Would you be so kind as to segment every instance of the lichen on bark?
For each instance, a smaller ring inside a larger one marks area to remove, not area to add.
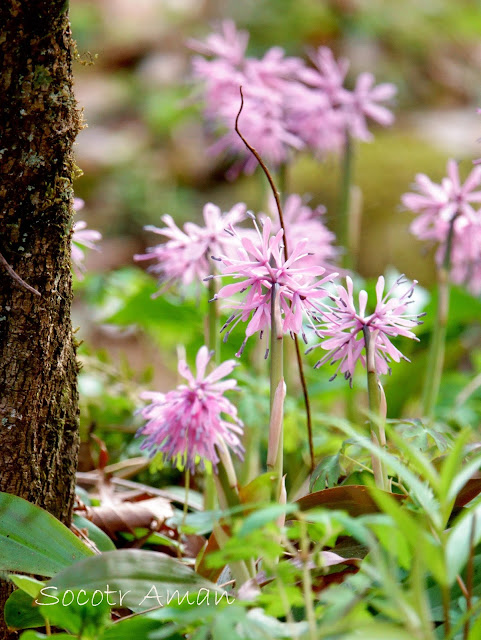
[[[77,365],[70,316],[71,299],[70,244],[72,221],[72,182],[75,170],[71,147],[82,124],[72,88],[72,41],[66,0],[4,0],[0,5],[0,84],[2,99],[0,114],[0,252],[19,276],[42,295],[38,297],[22,286],[0,264],[0,490],[15,494],[43,507],[65,523],[69,521],[73,506],[78,443]],[[3,603],[7,590],[4,583],[0,588],[0,640],[12,637],[2,624]]]

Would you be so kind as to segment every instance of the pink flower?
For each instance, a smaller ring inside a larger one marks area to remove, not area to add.
[[[305,249],[308,255],[298,260],[298,265],[319,265],[325,268],[327,272],[335,270],[334,264],[339,254],[339,250],[334,244],[336,235],[325,226],[323,219],[327,209],[322,205],[312,209],[304,203],[300,195],[291,193],[285,200],[283,207],[283,214],[287,243],[289,250],[300,242],[306,240]],[[277,209],[272,195],[269,200],[270,215],[273,220],[278,220]],[[281,226],[278,221],[273,228],[276,232]]]
[[[266,162],[277,167],[289,161],[295,152],[309,146],[317,155],[341,149],[347,133],[364,140],[371,138],[366,121],[368,117],[386,127],[393,122],[392,113],[381,103],[391,98],[395,92],[393,84],[384,84],[374,87],[374,77],[369,72],[360,75],[352,92],[343,87],[349,65],[346,59],[336,60],[328,47],[320,47],[311,57],[316,68],[308,68],[300,58],[287,57],[279,46],[269,49],[262,59],[246,57],[247,33],[237,32],[232,22],[224,22],[221,34],[211,34],[204,43],[194,42],[191,47],[204,55],[215,56],[209,60],[197,56],[193,62],[194,75],[204,83],[206,114],[208,121],[226,128],[227,132],[209,149],[215,153],[234,153],[242,158],[241,163],[234,166],[228,174],[234,178],[240,170],[252,174],[257,164],[233,129],[240,106],[239,86],[243,87],[244,107],[239,123],[243,136],[254,144],[256,149]]]
[[[324,107],[326,125],[322,127],[322,111],[319,103],[316,108],[312,102],[313,120],[309,123],[309,117],[305,117],[306,130],[310,131],[308,145],[314,148],[316,137],[321,144],[321,151],[324,146],[323,139],[330,129],[333,149],[339,146],[339,139],[343,140],[347,131],[353,137],[366,141],[372,140],[372,134],[367,130],[367,117],[383,126],[390,126],[394,120],[393,114],[381,103],[392,99],[396,92],[395,86],[389,82],[374,86],[375,79],[371,73],[361,73],[356,80],[354,89],[350,91],[343,87],[350,62],[342,58],[337,61],[328,47],[320,47],[312,57],[316,69],[306,69],[300,72],[299,76],[307,85],[314,88],[313,94],[319,93],[328,100],[329,108]],[[308,114],[309,102],[306,100],[304,108]],[[318,132],[314,137],[312,132],[313,127]],[[323,128],[328,130],[325,134],[321,135]]]
[[[145,226],[145,229],[166,237],[168,242],[148,248],[146,254],[135,255],[134,259],[138,261],[156,259],[155,263],[148,268],[150,272],[158,276],[160,284],[168,286],[174,282],[179,282],[184,285],[188,285],[193,282],[201,282],[212,272],[212,266],[209,259],[212,253],[228,252],[233,238],[224,230],[228,227],[239,222],[244,217],[246,209],[245,205],[240,203],[235,205],[229,212],[222,214],[221,210],[215,204],[209,203],[204,206],[203,213],[205,227],[192,223],[185,223],[183,230],[179,229],[170,215],[165,215],[161,217],[166,227]]]
[[[405,207],[419,214],[411,225],[411,232],[421,240],[429,240],[439,243],[436,255],[437,266],[450,265],[450,279],[457,284],[465,284],[474,295],[481,293],[481,210],[472,206],[481,202],[481,190],[476,190],[481,184],[481,166],[474,166],[464,183],[461,183],[457,163],[453,160],[448,160],[447,175],[440,184],[433,183],[425,174],[417,174],[416,179],[417,193],[403,194],[402,201]]]
[[[228,276],[238,281],[221,288],[215,298],[222,299],[248,291],[242,301],[229,305],[237,311],[229,317],[222,330],[228,329],[224,341],[239,321],[247,322],[246,337],[236,356],[241,356],[248,337],[257,332],[261,334],[271,326],[271,304],[273,288],[277,287],[283,332],[297,334],[302,331],[302,321],[304,313],[311,314],[319,309],[318,301],[327,295],[322,285],[333,280],[337,274],[325,275],[324,267],[302,264],[303,259],[307,256],[307,240],[300,241],[291,248],[289,258],[285,259],[282,243],[283,233],[280,229],[275,235],[271,235],[272,225],[270,218],[266,218],[263,222],[262,235],[255,223],[258,237],[253,239],[250,235],[240,236],[234,233],[239,244],[236,258],[225,256],[218,259],[223,265],[221,277]],[[320,276],[325,276],[320,280],[316,279]]]
[[[424,174],[417,174],[415,182],[418,193],[407,193],[402,196],[402,203],[406,208],[419,214],[411,225],[411,232],[421,240],[434,240],[441,243],[446,243],[451,223],[456,216],[455,226],[464,227],[466,222],[476,223],[479,219],[479,214],[473,207],[471,203],[481,203],[481,190],[474,190],[481,185],[481,166],[474,167],[463,185],[459,178],[458,164],[453,160],[449,160],[447,166],[447,177],[442,180],[441,184],[434,183]]]
[[[82,220],[74,222],[71,245],[71,257],[73,266],[79,280],[83,279],[83,274],[86,269],[84,263],[85,253],[81,246],[90,249],[99,250],[95,243],[101,240],[102,236],[100,232],[92,229],[87,229],[87,223]],[[74,198],[74,209],[77,211],[84,207],[84,201],[79,198]]]
[[[221,33],[214,33],[209,35],[204,42],[192,39],[188,40],[187,45],[192,49],[206,56],[216,56],[235,66],[241,63],[244,57],[249,38],[248,32],[244,31],[238,31],[233,20],[226,20],[221,23]]]
[[[287,124],[290,130],[300,138],[305,144],[310,149],[317,155],[321,157],[327,153],[338,152],[342,149],[345,139],[345,115],[338,106],[330,101],[327,94],[322,91],[299,84],[293,84],[286,98],[287,108]]]
[[[344,91],[341,101],[343,110],[346,115],[346,120],[347,128],[352,136],[364,141],[368,141],[372,139],[372,135],[367,128],[367,124],[366,119],[369,118],[374,121],[383,126],[391,126],[394,121],[394,117],[391,111],[380,103],[390,100],[396,94],[396,87],[390,83],[384,83],[374,87],[375,77],[370,73],[361,73],[358,77],[353,91]]]
[[[283,50],[277,47],[270,49],[261,60],[244,57],[247,36],[243,33],[241,45],[233,23],[223,23],[223,35],[213,34],[207,38],[206,43],[191,42],[190,46],[203,54],[217,56],[210,60],[197,57],[193,60],[194,75],[204,83],[206,114],[208,120],[222,125],[227,131],[209,150],[213,153],[233,153],[241,157],[243,161],[232,169],[229,176],[234,177],[241,170],[252,174],[258,163],[247,150],[234,130],[235,120],[241,104],[239,87],[243,86],[244,106],[239,125],[244,136],[253,141],[259,153],[271,164],[278,166],[288,160],[292,151],[304,147],[303,142],[287,125],[286,108],[286,95],[298,72],[304,65],[300,59],[285,57]],[[228,30],[235,55],[229,52],[229,46],[224,42]]]
[[[307,68],[301,71],[300,75],[300,79],[308,85],[321,90],[326,96],[332,104],[339,104],[343,93],[343,85],[350,65],[348,59],[342,58],[336,61],[332,52],[328,47],[320,47],[312,54],[311,58],[316,68],[314,69]]]
[[[255,144],[256,149],[263,159],[270,164],[277,167],[289,160],[293,151],[302,149],[304,145],[300,137],[289,130],[286,122],[285,105],[273,89],[264,86],[249,84],[248,80],[242,79],[244,106],[239,119],[239,128],[245,138]],[[235,130],[235,121],[240,108],[241,102],[239,90],[239,84],[236,92],[231,95],[230,101],[218,106],[217,113],[229,131],[210,147],[210,151],[217,154],[227,152],[236,154],[244,158],[240,165],[230,172],[229,176],[234,178],[240,168],[247,174],[253,173],[258,164],[257,160],[247,149]]]
[[[452,238],[451,245],[450,264],[451,268],[450,275],[452,282],[461,285],[465,285],[473,295],[479,295],[481,292],[481,215],[478,211],[480,218],[476,223],[470,223],[463,218],[454,220],[454,232]],[[440,245],[436,254],[436,261],[439,266],[444,263],[446,251],[446,243]]]
[[[167,393],[145,392],[140,396],[152,402],[139,412],[147,422],[139,431],[137,435],[147,436],[140,448],[149,450],[153,454],[160,451],[165,459],[180,463],[193,471],[198,460],[203,465],[205,460],[210,461],[215,469],[219,460],[217,449],[223,443],[241,457],[243,450],[239,437],[243,432],[243,425],[237,414],[237,408],[223,396],[226,391],[237,389],[237,382],[233,379],[221,380],[233,371],[237,363],[232,360],[226,361],[206,376],[207,366],[212,355],[208,351],[207,346],[202,346],[196,357],[196,374],[195,378],[185,360],[180,360],[178,366],[179,374],[188,382]]]
[[[410,361],[390,342],[393,337],[401,336],[418,340],[411,329],[420,324],[419,317],[424,314],[412,315],[406,314],[416,281],[399,297],[391,297],[395,289],[406,282],[403,276],[397,280],[393,287],[384,295],[384,277],[380,276],[377,282],[376,289],[377,303],[373,314],[366,315],[366,308],[368,297],[367,292],[363,290],[359,293],[359,312],[356,308],[353,296],[353,283],[349,275],[346,279],[347,289],[342,286],[337,286],[337,294],[331,297],[334,306],[325,305],[319,317],[320,323],[317,327],[317,333],[325,340],[307,351],[319,346],[329,352],[314,365],[318,368],[330,360],[332,364],[338,363],[337,369],[331,380],[335,378],[339,371],[352,383],[355,366],[358,360],[366,367],[366,360],[363,351],[365,347],[364,331],[369,331],[370,339],[375,341],[375,358],[377,374],[385,374],[391,371],[389,365],[391,360],[399,362],[401,358]]]

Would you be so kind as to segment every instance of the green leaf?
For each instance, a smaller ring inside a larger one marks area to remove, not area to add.
[[[361,627],[355,631],[343,635],[341,639],[346,640],[412,640],[412,634],[396,626],[386,623],[376,623],[368,626]]]
[[[110,606],[108,600],[108,595],[98,591],[88,591],[84,589],[68,590],[62,593],[53,590],[48,592],[47,598],[57,597],[58,603],[47,602],[42,604],[43,597],[38,599],[40,611],[44,619],[49,621],[51,625],[64,629],[84,640],[96,640],[99,635],[99,631],[107,625],[110,619]]]
[[[240,488],[239,493],[240,500],[244,504],[259,504],[269,502],[272,494],[272,488],[276,480],[276,476],[271,471],[258,476],[255,478],[245,486]]]
[[[446,557],[448,573],[448,579],[450,585],[454,583],[458,574],[460,574],[467,562],[470,551],[470,541],[472,537],[474,547],[481,541],[481,505],[479,504],[465,511],[456,522],[450,530],[446,548]]]
[[[8,579],[12,581],[17,587],[25,592],[33,598],[37,597],[41,589],[46,583],[35,579],[31,577],[27,576],[13,574],[9,574]]]
[[[340,453],[335,454],[337,455],[328,456],[323,459],[315,468],[311,478],[310,487],[310,492],[332,487],[337,484],[338,481],[341,474],[340,459]]]
[[[53,637],[56,640],[72,640],[72,635],[63,633],[48,636],[39,632],[30,630],[25,632],[20,636],[20,640],[49,640]]]
[[[444,585],[447,581],[442,550],[433,538],[429,530],[423,526],[424,522],[418,522],[414,514],[412,515],[405,509],[399,506],[392,496],[383,491],[373,489],[372,494],[385,514],[389,514],[397,525],[399,530],[412,547],[423,557],[430,570],[440,584]]]
[[[281,504],[272,504],[250,514],[244,521],[238,533],[238,537],[243,537],[271,522],[277,520],[281,515],[295,512],[297,509],[296,505],[290,504],[283,505]]]
[[[148,640],[150,632],[158,629],[160,625],[159,621],[145,615],[138,615],[131,618],[127,618],[119,621],[105,629],[101,637],[104,640]]]
[[[15,630],[27,629],[31,628],[44,627],[44,620],[39,607],[35,605],[33,597],[20,589],[16,589],[9,597],[5,605],[4,614],[5,621],[8,627]]]
[[[98,549],[102,552],[115,550],[116,548],[110,537],[96,525],[84,517],[74,514],[73,518],[73,522],[78,528],[87,530],[89,539],[92,540]]]
[[[0,493],[0,570],[7,571],[18,571],[50,577],[80,560],[95,554],[82,542],[66,527],[53,516],[44,510],[16,496],[5,493]]]
[[[474,623],[471,627],[469,633],[468,640],[478,640],[481,636],[481,617],[478,617]]]
[[[56,587],[59,591],[84,589],[88,591],[104,591],[108,588],[112,594],[109,598],[119,606],[126,606],[135,611],[140,611],[157,606],[168,604],[170,598],[177,599],[177,593],[181,596],[190,593],[195,593],[202,589],[215,593],[224,593],[215,584],[202,578],[176,559],[161,553],[139,550],[119,550],[107,552],[82,561],[55,576],[48,584],[49,587]]]

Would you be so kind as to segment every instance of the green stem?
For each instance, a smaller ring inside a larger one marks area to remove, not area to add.
[[[189,492],[190,484],[190,469],[187,467],[185,471],[185,476],[184,480],[185,484],[185,498],[183,508],[183,513],[181,529],[184,527],[186,519],[188,512]]]
[[[371,436],[373,443],[380,447],[385,447],[385,439],[384,424],[385,416],[382,410],[382,392],[375,365],[375,343],[376,335],[370,333],[369,327],[364,326],[363,329],[365,344],[368,393],[369,410],[370,414]],[[377,487],[382,490],[388,490],[388,478],[386,469],[384,464],[374,452],[372,455],[372,464],[375,482]]]
[[[456,214],[451,221],[447,240],[446,249],[442,266],[438,270],[438,298],[436,320],[433,331],[428,359],[423,398],[423,413],[428,419],[432,419],[439,391],[442,375],[444,363],[446,335],[449,310],[449,302],[450,294],[449,277],[452,245],[454,230],[454,223],[458,214]]]
[[[217,292],[217,281],[214,277],[209,281],[208,292],[209,300],[213,300],[208,305],[207,330],[206,340],[209,350],[215,352],[212,361],[214,366],[220,365],[220,327],[218,302],[214,299]],[[213,473],[204,473],[204,510],[212,510],[216,508],[217,501],[216,498],[216,488]]]
[[[277,175],[277,179],[279,187],[279,191],[282,199],[283,204],[285,204],[286,197],[288,192],[288,166],[285,162],[280,164]]]
[[[217,291],[217,279],[212,277],[209,281],[208,292],[210,302],[208,306],[208,317],[207,338],[207,342],[209,350],[214,352],[213,362],[217,367],[220,363],[220,348],[221,344],[220,337],[220,318],[218,302],[215,298]]]
[[[433,417],[435,407],[439,391],[444,363],[447,323],[449,308],[449,299],[450,293],[449,288],[448,273],[444,268],[440,268],[438,272],[438,299],[436,320],[433,331],[428,360],[423,400],[423,414],[430,419]]]
[[[276,391],[281,383],[283,383],[283,343],[282,322],[280,312],[278,290],[278,285],[274,284],[272,289],[271,308],[271,325],[270,348],[270,403],[271,419],[273,413]],[[279,498],[282,486],[283,466],[283,425],[281,424],[279,432],[274,439],[277,444],[273,469],[277,477],[277,489],[275,499]]]
[[[315,467],[315,459],[313,439],[312,419],[311,410],[306,378],[305,377],[303,363],[298,336],[294,334],[294,345],[299,376],[304,401],[309,450],[310,466],[311,473]],[[289,184],[289,173],[287,163],[282,163],[279,168],[278,175],[279,190],[284,204],[288,192]],[[284,256],[287,261],[289,251],[286,237],[287,231],[284,225],[283,216],[279,215],[279,219],[280,225],[284,232]],[[288,370],[285,377],[288,385],[290,384],[288,376],[290,370]]]
[[[309,564],[310,557],[309,550],[309,540],[306,521],[300,517],[301,541],[300,539],[301,555],[303,562],[303,576],[302,583],[305,607],[309,630],[309,640],[316,640],[317,636],[315,614],[313,603],[312,582]]]
[[[353,143],[349,133],[346,133],[341,162],[341,179],[339,203],[339,208],[336,233],[338,244],[345,249],[342,259],[342,266],[347,269],[352,268],[353,260],[350,249],[350,220],[351,198],[351,188],[354,160]]]

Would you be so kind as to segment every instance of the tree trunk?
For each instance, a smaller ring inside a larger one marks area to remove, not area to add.
[[[77,368],[70,316],[71,299],[70,246],[72,219],[72,178],[76,170],[72,154],[72,145],[81,126],[81,117],[73,94],[71,66],[73,50],[68,14],[68,0],[1,0],[0,5],[0,86],[3,105],[0,112],[0,491],[16,494],[46,509],[65,523],[69,522],[73,505],[78,442]],[[0,640],[11,638],[3,623],[3,607],[10,587],[0,582]],[[22,284],[16,275],[41,295],[36,294]]]

